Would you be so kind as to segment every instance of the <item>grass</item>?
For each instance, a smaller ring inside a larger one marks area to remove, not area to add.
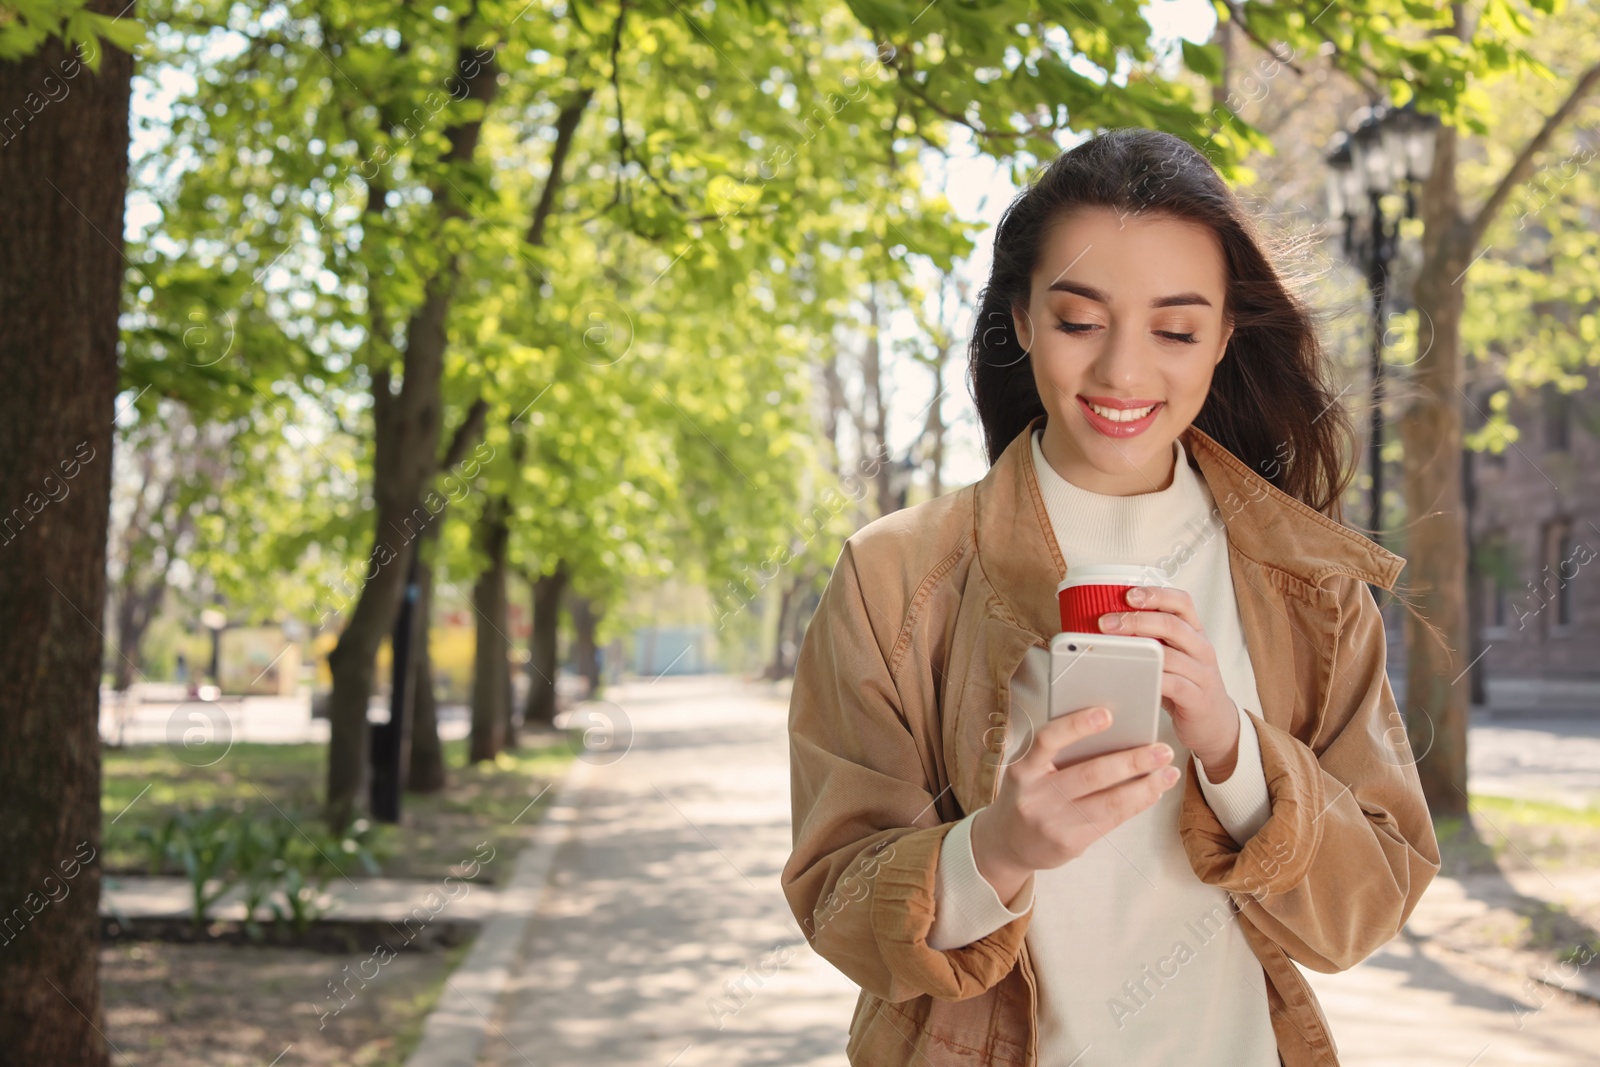
[[[1600,809],[1578,809],[1555,803],[1479,794],[1469,795],[1470,827],[1460,818],[1435,819],[1435,831],[1440,847],[1443,874],[1449,878],[1532,869],[1550,873],[1564,869],[1590,870],[1600,866]],[[1591,963],[1600,953],[1600,911],[1578,903],[1548,900],[1517,893],[1477,922],[1453,929],[1450,936],[1458,948],[1472,945],[1537,951],[1560,963]]]
[[[440,951],[400,952],[346,1009],[324,1018],[331,983],[369,957],[319,953],[307,948],[151,941],[115,943],[102,947],[107,1033],[139,1062],[172,1067],[259,1067],[293,1047],[293,1062],[345,1067],[401,1067],[420,1039],[426,1018],[471,944]],[[242,744],[186,749],[157,744],[104,750],[102,858],[109,872],[144,873],[146,856],[136,837],[141,827],[159,827],[176,809],[222,805],[265,819],[317,820],[326,768],[326,746]],[[404,797],[402,825],[379,827],[375,849],[385,876],[438,879],[477,854],[482,841],[493,843],[494,860],[482,863],[480,878],[503,884],[508,879],[516,851],[526,843],[577,750],[563,737],[554,737],[503,753],[493,762],[467,765],[465,740],[445,743],[448,784],[438,795]]]
[[[1600,829],[1600,808],[1579,809],[1560,804],[1515,798],[1470,794],[1470,808],[1488,815],[1497,822],[1508,821],[1523,825],[1554,825],[1577,826]]]
[[[1473,825],[1469,830],[1459,818],[1436,818],[1433,825],[1441,848],[1442,874],[1454,877],[1514,868],[1551,870],[1600,867],[1600,808],[1579,809],[1557,803],[1472,793],[1468,802]]]
[[[1497,863],[1507,868],[1567,869],[1600,867],[1600,808],[1579,809],[1557,803],[1523,799],[1471,794],[1470,807],[1484,845]]]
[[[136,836],[141,827],[160,827],[175,809],[223,805],[268,819],[290,818],[298,824],[318,819],[326,769],[326,746],[319,744],[278,745],[237,743],[231,746],[202,746],[186,749],[160,744],[104,750],[102,859],[109,872],[146,873],[146,855]],[[509,875],[510,864],[497,861],[518,849],[552,797],[543,790],[563,775],[576,750],[563,738],[503,752],[496,761],[467,765],[465,739],[444,743],[449,782],[444,791],[430,796],[405,795],[400,826],[380,826],[374,850],[387,877],[442,877],[453,865],[471,858],[477,845],[487,840],[496,850],[497,862],[484,866],[484,875],[497,883]]]

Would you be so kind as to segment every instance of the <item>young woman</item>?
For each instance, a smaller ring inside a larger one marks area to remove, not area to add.
[[[1294,962],[1323,972],[1350,968],[1397,934],[1440,865],[1437,844],[1385,669],[1385,631],[1368,583],[1391,589],[1404,561],[1336,521],[1352,452],[1348,419],[1324,380],[1324,360],[1309,314],[1282,283],[1236,199],[1199,151],[1164,133],[1120,129],[1065,152],[1009,208],[1001,223],[970,349],[970,378],[992,468],[977,484],[874,522],[847,540],[801,649],[789,713],[794,850],[782,874],[783,891],[814,949],[862,987],[846,1051],[852,1064],[1013,1064],[1043,1067],[1183,1063],[1196,1067],[1305,1067],[1338,1063],[1327,1022]],[[1102,630],[1165,643],[1159,742],[1056,768],[1055,754],[1108,724],[1098,708],[1047,718],[1048,640],[1059,628],[1054,590],[1072,566],[1110,563],[1144,565],[1153,579],[1127,596],[1134,610],[1102,616]]]

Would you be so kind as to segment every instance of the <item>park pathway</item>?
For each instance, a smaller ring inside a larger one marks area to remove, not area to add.
[[[856,988],[808,948],[782,896],[778,877],[790,850],[785,694],[778,689],[704,677],[641,682],[611,689],[579,725],[615,730],[616,748],[593,752],[577,799],[576,832],[564,843],[481,1056],[491,1067],[721,1067],[840,1067]],[[1307,974],[1327,1010],[1346,1066],[1450,1067],[1592,1064],[1600,1039],[1600,1007],[1553,998],[1540,1009],[1516,980],[1399,939],[1354,970],[1340,975]]]

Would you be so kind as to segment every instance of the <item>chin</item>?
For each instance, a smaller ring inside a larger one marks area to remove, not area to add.
[[[1175,436],[1168,433],[1161,419],[1137,436],[1121,439],[1108,436],[1084,423],[1070,424],[1072,437],[1084,456],[1104,458],[1106,464],[1094,463],[1098,468],[1108,464],[1122,472],[1128,468],[1142,466],[1155,457],[1167,455]]]

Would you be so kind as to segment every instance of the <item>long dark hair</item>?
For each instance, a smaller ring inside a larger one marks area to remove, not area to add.
[[[969,379],[991,464],[1044,408],[1035,385],[1030,360],[1016,336],[1011,309],[1029,305],[1031,280],[1044,236],[1053,222],[1080,207],[1097,206],[1128,214],[1151,213],[1206,224],[1219,238],[1227,269],[1225,312],[1235,325],[1226,355],[1216,367],[1209,394],[1193,423],[1281,491],[1338,520],[1341,516],[1340,498],[1355,473],[1345,460],[1354,438],[1349,417],[1324,379],[1325,361],[1311,311],[1285,286],[1239,201],[1201,152],[1173,135],[1145,129],[1118,129],[1096,136],[1057,157],[1008,207],[996,230],[992,271],[982,292],[969,351]]]

